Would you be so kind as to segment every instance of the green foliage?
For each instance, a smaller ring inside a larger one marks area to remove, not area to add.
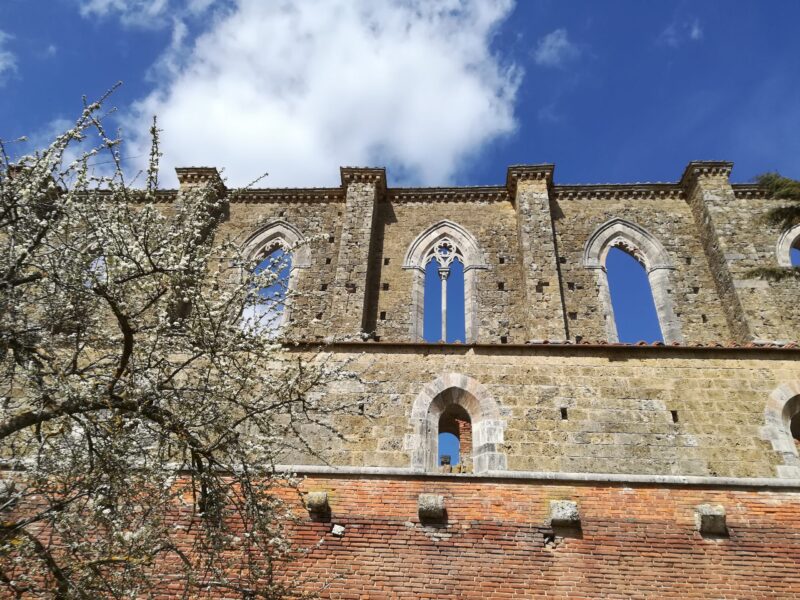
[[[755,181],[766,190],[769,197],[780,200],[787,200],[798,203],[773,208],[766,215],[767,222],[782,229],[786,229],[800,223],[800,182],[783,176],[776,172],[767,172],[756,177]]]
[[[748,276],[753,278],[764,279],[775,282],[790,278],[800,279],[800,267],[775,267],[771,268],[763,267],[748,271]]]
[[[769,210],[764,217],[765,222],[783,231],[788,229],[800,223],[800,181],[785,177],[776,172],[767,172],[757,176],[754,181],[767,191],[767,197],[778,200],[787,200],[791,203],[778,206]],[[747,271],[747,276],[754,278],[763,279],[774,282],[792,278],[800,279],[800,267],[761,267]]]

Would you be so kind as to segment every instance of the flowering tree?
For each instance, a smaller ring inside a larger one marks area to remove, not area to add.
[[[198,597],[206,594],[253,598],[283,597],[293,591],[273,575],[275,564],[292,555],[285,533],[292,517],[273,491],[287,480],[270,468],[308,422],[326,424],[329,412],[350,410],[350,406],[323,404],[319,388],[351,374],[332,368],[323,356],[289,352],[256,326],[242,326],[242,315],[270,312],[247,310],[253,304],[271,301],[253,291],[271,287],[282,268],[253,269],[232,240],[222,239],[215,228],[225,213],[225,201],[213,183],[181,190],[176,200],[157,190],[158,150],[156,131],[143,189],[129,187],[119,162],[118,141],[107,136],[100,117],[101,103],[87,104],[76,124],[45,149],[11,164],[1,144],[0,161],[0,457],[6,471],[0,485],[0,590],[9,597],[88,598],[139,598],[167,592],[175,597]],[[113,167],[107,176],[94,176],[91,164],[99,153],[107,156]],[[91,135],[100,141],[94,150],[76,153]]]

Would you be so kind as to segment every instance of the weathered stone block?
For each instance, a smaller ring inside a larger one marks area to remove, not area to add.
[[[446,515],[444,497],[441,495],[424,493],[418,496],[418,514],[421,521],[433,521],[438,522],[444,520]]]
[[[566,527],[575,528],[580,526],[581,522],[580,515],[577,503],[573,501],[563,500],[551,500],[550,506],[549,524],[553,527]]]
[[[326,491],[310,491],[305,497],[305,503],[306,507],[310,513],[319,515],[328,513],[331,510],[328,502],[328,495]]]
[[[704,504],[696,507],[695,512],[695,518],[698,531],[702,534],[709,535],[723,536],[728,535],[728,531],[726,521],[726,513],[725,508],[721,505],[716,505]]]

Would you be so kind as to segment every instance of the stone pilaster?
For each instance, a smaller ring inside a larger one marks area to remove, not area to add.
[[[385,170],[381,168],[362,168],[342,167],[341,171],[342,185],[345,189],[345,206],[333,289],[332,312],[331,318],[336,334],[340,336],[356,336],[364,331],[368,303],[371,297],[371,274],[369,269],[371,252],[375,249],[374,228],[377,211],[376,204],[385,192],[386,184]]]
[[[753,336],[746,318],[731,272],[729,259],[736,254],[735,249],[730,247],[736,231],[725,231],[726,225],[725,211],[730,210],[735,202],[735,195],[729,179],[733,164],[729,162],[719,161],[693,161],[688,164],[681,179],[693,216],[698,228],[702,245],[705,253],[733,340],[740,343],[751,341]]]
[[[513,166],[508,169],[507,186],[516,210],[520,261],[523,271],[523,283],[527,336],[529,340],[541,340],[562,341],[568,338],[559,271],[555,236],[550,204],[550,191],[554,167],[550,164]]]

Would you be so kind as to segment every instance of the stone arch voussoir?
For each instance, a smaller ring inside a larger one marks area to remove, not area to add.
[[[776,248],[776,254],[778,265],[782,267],[792,267],[791,256],[791,249],[795,247],[800,237],[800,224],[797,224],[783,232],[779,237]]]
[[[789,429],[792,418],[800,413],[800,380],[780,384],[770,395],[765,408],[765,423],[761,431],[761,438],[770,442],[774,451],[782,457],[783,464],[776,467],[778,477],[800,479],[800,456]]]
[[[411,412],[411,424],[413,433],[408,440],[407,449],[411,456],[412,468],[421,471],[429,471],[436,468],[438,441],[438,421],[443,411],[451,404],[456,403],[463,407],[469,415],[472,425],[473,450],[473,471],[477,473],[506,469],[506,457],[502,450],[506,422],[501,417],[500,407],[487,388],[471,377],[458,373],[447,373],[424,386],[415,400]]]

